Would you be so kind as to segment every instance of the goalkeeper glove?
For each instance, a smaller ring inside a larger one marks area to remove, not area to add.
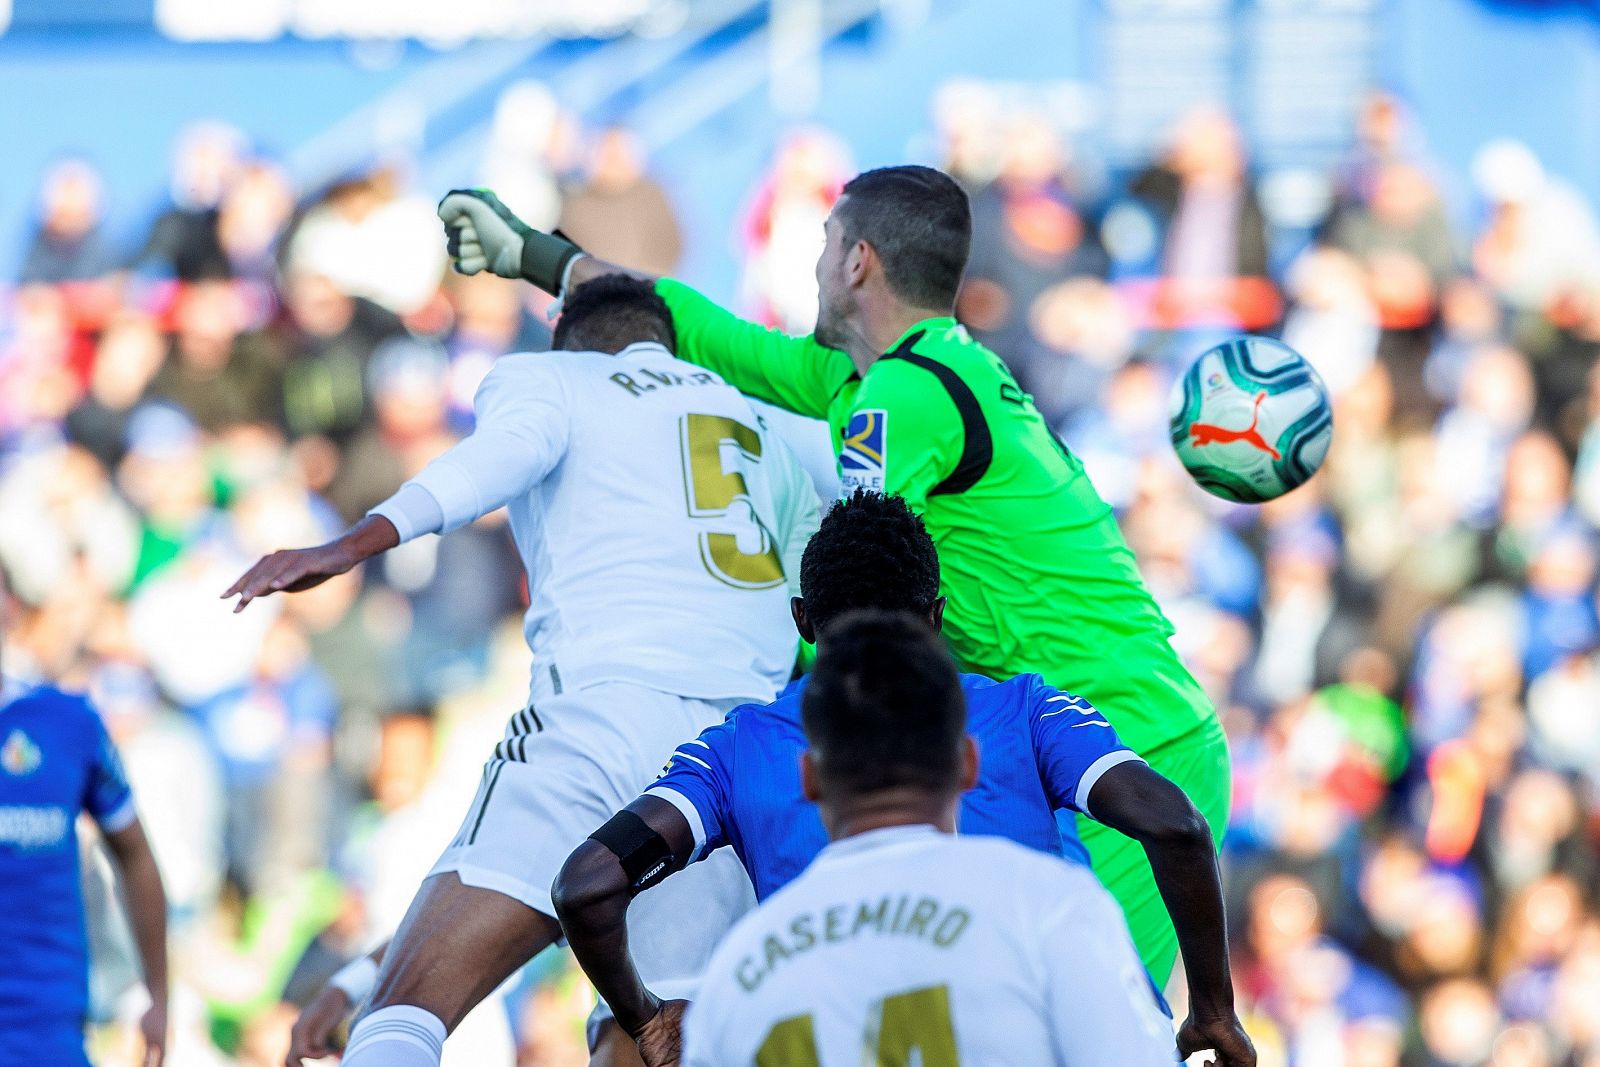
[[[493,192],[485,189],[457,189],[445,194],[436,211],[446,230],[448,252],[457,271],[471,276],[486,269],[497,276],[513,279],[522,278],[551,293],[560,297],[571,263],[585,253],[562,235],[542,232],[529,226],[511,212]]]

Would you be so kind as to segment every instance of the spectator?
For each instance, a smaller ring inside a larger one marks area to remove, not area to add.
[[[135,263],[145,268],[158,270],[185,282],[232,277],[231,265],[219,237],[219,209],[240,171],[246,140],[237,129],[219,122],[199,122],[181,132],[174,154],[169,207],[157,219]]]
[[[1462,277],[1448,282],[1441,299],[1439,332],[1424,366],[1424,383],[1431,398],[1438,403],[1449,403],[1459,396],[1466,370],[1476,353],[1493,344],[1504,333],[1504,317],[1493,293],[1477,279]]]
[[[829,132],[814,129],[792,132],[780,146],[771,167],[761,181],[744,213],[738,237],[743,267],[742,287],[746,304],[758,320],[798,333],[808,332],[816,325],[817,287],[812,267],[823,244],[823,225],[851,170],[843,145]]]
[[[1008,124],[1002,167],[996,179],[975,194],[972,201],[974,236],[972,258],[959,309],[961,316],[1001,351],[1012,352],[1027,342],[1030,310],[1047,288],[1072,275],[1104,275],[1107,263],[1093,236],[1091,222],[1067,187],[1065,148],[1057,131],[1043,115],[1023,115]],[[1026,378],[1033,369],[1027,361],[1015,368]]]
[[[1381,354],[1389,364],[1406,408],[1423,399],[1422,381],[1429,343],[1426,332],[1437,316],[1440,292],[1453,275],[1456,250],[1437,189],[1419,164],[1395,155],[1391,143],[1388,156],[1371,158],[1362,198],[1341,204],[1323,229],[1323,240],[1351,254],[1360,261],[1382,333]]]
[[[329,489],[329,499],[340,512],[346,526],[359,520],[368,510],[397,491],[401,484],[456,441],[446,428],[448,364],[442,350],[405,339],[394,339],[380,346],[370,363],[368,389],[374,408],[373,424],[356,434],[345,451],[339,473]]]
[[[254,161],[244,165],[223,196],[217,211],[216,238],[220,252],[226,259],[228,275],[270,291],[277,272],[278,241],[294,211],[294,197],[286,177],[278,167],[263,161]],[[270,293],[263,293],[259,299],[267,300]]]
[[[296,269],[287,276],[285,298],[289,321],[286,338],[289,355],[284,367],[284,407],[287,425],[293,436],[322,435],[338,443],[346,442],[364,423],[370,410],[364,384],[369,360],[379,343],[404,332],[400,322],[387,310],[342,290],[335,280],[325,275]]]
[[[481,168],[486,185],[496,190],[502,201],[531,226],[544,229],[552,228],[560,218],[561,202],[558,180],[566,170],[564,155],[567,120],[550,90],[540,82],[520,81],[509,86],[497,100]]]
[[[1359,258],[1370,273],[1370,283],[1382,324],[1386,330],[1408,330],[1430,323],[1436,311],[1439,291],[1454,273],[1455,248],[1439,196],[1427,175],[1418,167],[1407,162],[1389,161],[1377,169],[1367,201],[1339,213],[1327,227],[1326,242]]]
[[[1003,134],[1005,113],[999,94],[994,88],[979,81],[951,81],[942,86],[935,95],[932,108],[941,148],[941,167],[961,183],[970,195],[976,194],[997,176],[1004,153],[1005,138]]]
[[[132,659],[104,661],[94,672],[89,689],[127,768],[130,783],[138,792],[142,812],[150,827],[151,846],[161,867],[175,926],[203,923],[216,904],[223,882],[223,821],[226,806],[214,757],[192,720],[166,705],[149,671]],[[182,776],[172,774],[173,767],[183,767]]]
[[[137,403],[146,397],[151,383],[166,357],[167,342],[153,317],[127,310],[108,323],[100,337],[86,395],[66,416],[66,426],[70,436],[94,455],[106,469],[116,468],[123,454],[129,418]]]
[[[1346,632],[1351,623],[1341,612],[1333,579],[1340,552],[1334,535],[1312,522],[1300,522],[1274,533],[1269,543],[1263,611],[1263,633],[1255,668],[1255,682],[1264,698],[1281,705],[1309,695],[1320,680],[1330,676],[1326,665],[1336,658],[1341,645],[1350,643],[1354,635]]]
[[[0,440],[11,440],[35,430],[54,430],[76,402],[81,390],[80,369],[92,348],[74,326],[71,304],[63,288],[34,284],[21,287],[13,294],[9,335],[0,351]]]
[[[171,402],[195,419],[202,429],[213,432],[246,421],[278,422],[282,391],[280,370],[257,336],[243,336],[247,314],[240,293],[230,281],[212,280],[198,282],[182,290],[173,313],[174,334],[171,352],[149,385],[150,396]]]
[[[1497,140],[1484,145],[1473,161],[1472,174],[1479,193],[1488,206],[1490,215],[1473,248],[1474,266],[1504,301],[1520,312],[1542,313],[1560,296],[1572,289],[1590,289],[1600,282],[1600,233],[1593,211],[1569,185],[1547,174],[1539,160],[1527,146],[1512,140]]]
[[[1437,428],[1438,464],[1433,475],[1450,495],[1461,516],[1477,524],[1488,521],[1500,493],[1512,444],[1531,422],[1536,399],[1534,383],[1526,359],[1518,352],[1505,346],[1491,346],[1476,353],[1467,366],[1456,404],[1443,415]]]
[[[1428,1067],[1471,1067],[1485,1062],[1492,1053],[1501,1019],[1491,990],[1482,982],[1458,977],[1439,984],[1428,991],[1422,1001],[1419,1021]]]
[[[140,518],[114,490],[105,469],[86,451],[69,447],[51,447],[15,457],[0,478],[0,562],[11,576],[11,591],[29,604],[41,605],[74,591],[79,582],[104,595],[126,589],[134,577],[139,552]]]
[[[1330,221],[1338,218],[1345,208],[1369,204],[1373,197],[1383,168],[1395,162],[1416,159],[1420,145],[1418,132],[1412,117],[1402,101],[1390,92],[1378,91],[1369,96],[1363,103],[1356,118],[1354,145],[1347,156],[1336,168],[1334,176],[1335,202]]]
[[[386,166],[335,183],[303,217],[290,240],[286,258],[290,272],[326,276],[343,294],[366,299],[400,317],[420,310],[436,293],[446,262],[431,201],[405,191],[398,168]]]
[[[1093,277],[1072,277],[1045,290],[1033,302],[1028,315],[1028,328],[1009,350],[1014,353],[1010,365],[1020,385],[1031,394],[1048,421],[1058,426],[1092,410],[1096,399],[1123,364],[1133,355],[1135,332],[1128,311],[1111,286]],[[986,282],[977,278],[964,289],[963,301],[977,293]]]
[[[552,334],[544,315],[532,314],[526,301],[543,297],[535,290],[484,272],[474,276],[451,274],[445,286],[456,316],[443,341],[449,359],[448,404],[452,426],[464,433],[470,432],[473,418],[473,399],[480,383],[500,356],[517,351],[542,351],[548,349]]]
[[[85,281],[101,278],[115,267],[114,257],[102,233],[103,184],[98,172],[85,161],[72,159],[55,164],[46,174],[41,184],[38,227],[25,253],[18,280],[23,283],[37,282],[50,283]]]
[[[1370,293],[1365,270],[1357,258],[1337,248],[1324,246],[1311,250],[1296,263],[1288,278],[1289,293],[1294,302],[1284,322],[1283,340],[1313,363],[1336,398],[1357,382],[1376,357],[1379,343],[1379,313]]]
[[[643,148],[635,134],[623,127],[612,127],[600,133],[593,144],[583,182],[565,194],[559,225],[570,238],[596,256],[657,275],[673,274],[682,254],[682,238],[673,208],[663,188],[646,173]]]
[[[1269,323],[1278,313],[1276,295],[1264,281],[1269,274],[1266,221],[1257,197],[1239,132],[1232,119],[1218,109],[1202,107],[1188,113],[1175,129],[1165,158],[1135,176],[1128,191],[1154,214],[1159,228],[1159,275],[1169,283],[1160,290],[1157,310],[1159,321],[1181,325],[1210,320],[1218,314],[1246,326]]]
[[[1556,441],[1547,434],[1535,430],[1517,437],[1505,454],[1505,472],[1500,496],[1498,522],[1490,547],[1492,558],[1485,567],[1488,575],[1523,581],[1535,556],[1550,542],[1570,513],[1571,478],[1569,462]],[[1584,539],[1583,530],[1572,531],[1580,545]]]
[[[1143,462],[1167,446],[1168,431],[1160,415],[1160,398],[1166,386],[1157,368],[1145,361],[1130,361],[1109,377],[1098,405],[1085,407],[1063,424],[1064,435],[1115,505],[1126,506],[1135,501]],[[1166,482],[1168,490],[1174,483]]]
[[[327,824],[327,779],[336,706],[331,684],[311,660],[303,635],[289,621],[278,619],[267,630],[247,676],[194,704],[192,710],[220,764],[226,793],[225,869],[249,895],[285,890],[300,872],[317,867],[327,852],[321,836]]]
[[[1556,973],[1563,956],[1579,937],[1584,916],[1584,892],[1572,878],[1563,874],[1547,874],[1518,888],[1507,905],[1493,953],[1490,972],[1501,992],[1501,1004],[1510,1019],[1538,1022],[1550,1016]]]

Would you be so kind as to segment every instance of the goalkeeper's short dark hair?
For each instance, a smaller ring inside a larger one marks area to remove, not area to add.
[[[822,646],[802,700],[802,723],[823,789],[858,796],[887,789],[911,787],[935,793],[953,792],[959,788],[966,721],[965,699],[957,668],[940,638],[919,620],[900,612],[855,612],[840,618]]]
[[[677,340],[672,313],[652,282],[614,272],[594,278],[568,291],[552,338],[552,348],[557,350],[617,352],[631,344],[656,341],[675,354]]]
[[[857,489],[852,495],[833,504],[803,552],[800,570],[801,593],[808,619],[819,634],[839,617],[853,610],[866,609],[912,613],[924,618],[939,597],[939,563],[936,548],[920,517],[913,513],[902,497]]]
[[[903,300],[919,308],[940,309],[953,308],[970,253],[972,225],[968,195],[951,177],[931,167],[907,165],[868,170],[845,184],[836,213],[848,245],[862,239],[876,251],[891,290]]]

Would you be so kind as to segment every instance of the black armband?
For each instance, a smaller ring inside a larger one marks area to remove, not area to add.
[[[687,856],[674,856],[667,841],[633,812],[623,809],[588,837],[603,846],[618,859],[630,884],[630,895],[636,895],[686,866]]]
[[[584,253],[582,249],[559,231],[551,233],[534,230],[524,236],[520,267],[522,277],[552,295],[561,296],[567,268],[571,261]]]

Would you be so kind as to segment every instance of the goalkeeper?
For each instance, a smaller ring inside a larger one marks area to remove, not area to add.
[[[943,630],[963,670],[1002,679],[1029,672],[1091,701],[1151,767],[1186,790],[1220,842],[1229,809],[1230,773],[1226,741],[1213,706],[1168,643],[1173,629],[1145,587],[1109,506],[1097,494],[1078,459],[1062,446],[998,357],[972,339],[952,314],[970,248],[971,218],[966,195],[947,174],[915,165],[866,171],[847,184],[825,225],[826,245],[818,262],[819,312],[813,335],[794,338],[741,319],[680,282],[663,278],[655,284],[675,316],[680,357],[708,368],[745,393],[831,425],[845,492],[857,487],[901,495],[923,518],[937,545],[948,604]],[[450,192],[438,206],[458,271],[525,279],[558,296],[570,285],[626,268],[596,260],[564,238],[528,228],[486,190]],[[1104,826],[1080,818],[1078,829],[1098,876],[1120,902],[1145,965],[1159,984],[1169,978],[1177,952],[1176,936],[1140,844]],[[1232,1016],[1232,1005],[1193,1005],[1198,1014]]]

